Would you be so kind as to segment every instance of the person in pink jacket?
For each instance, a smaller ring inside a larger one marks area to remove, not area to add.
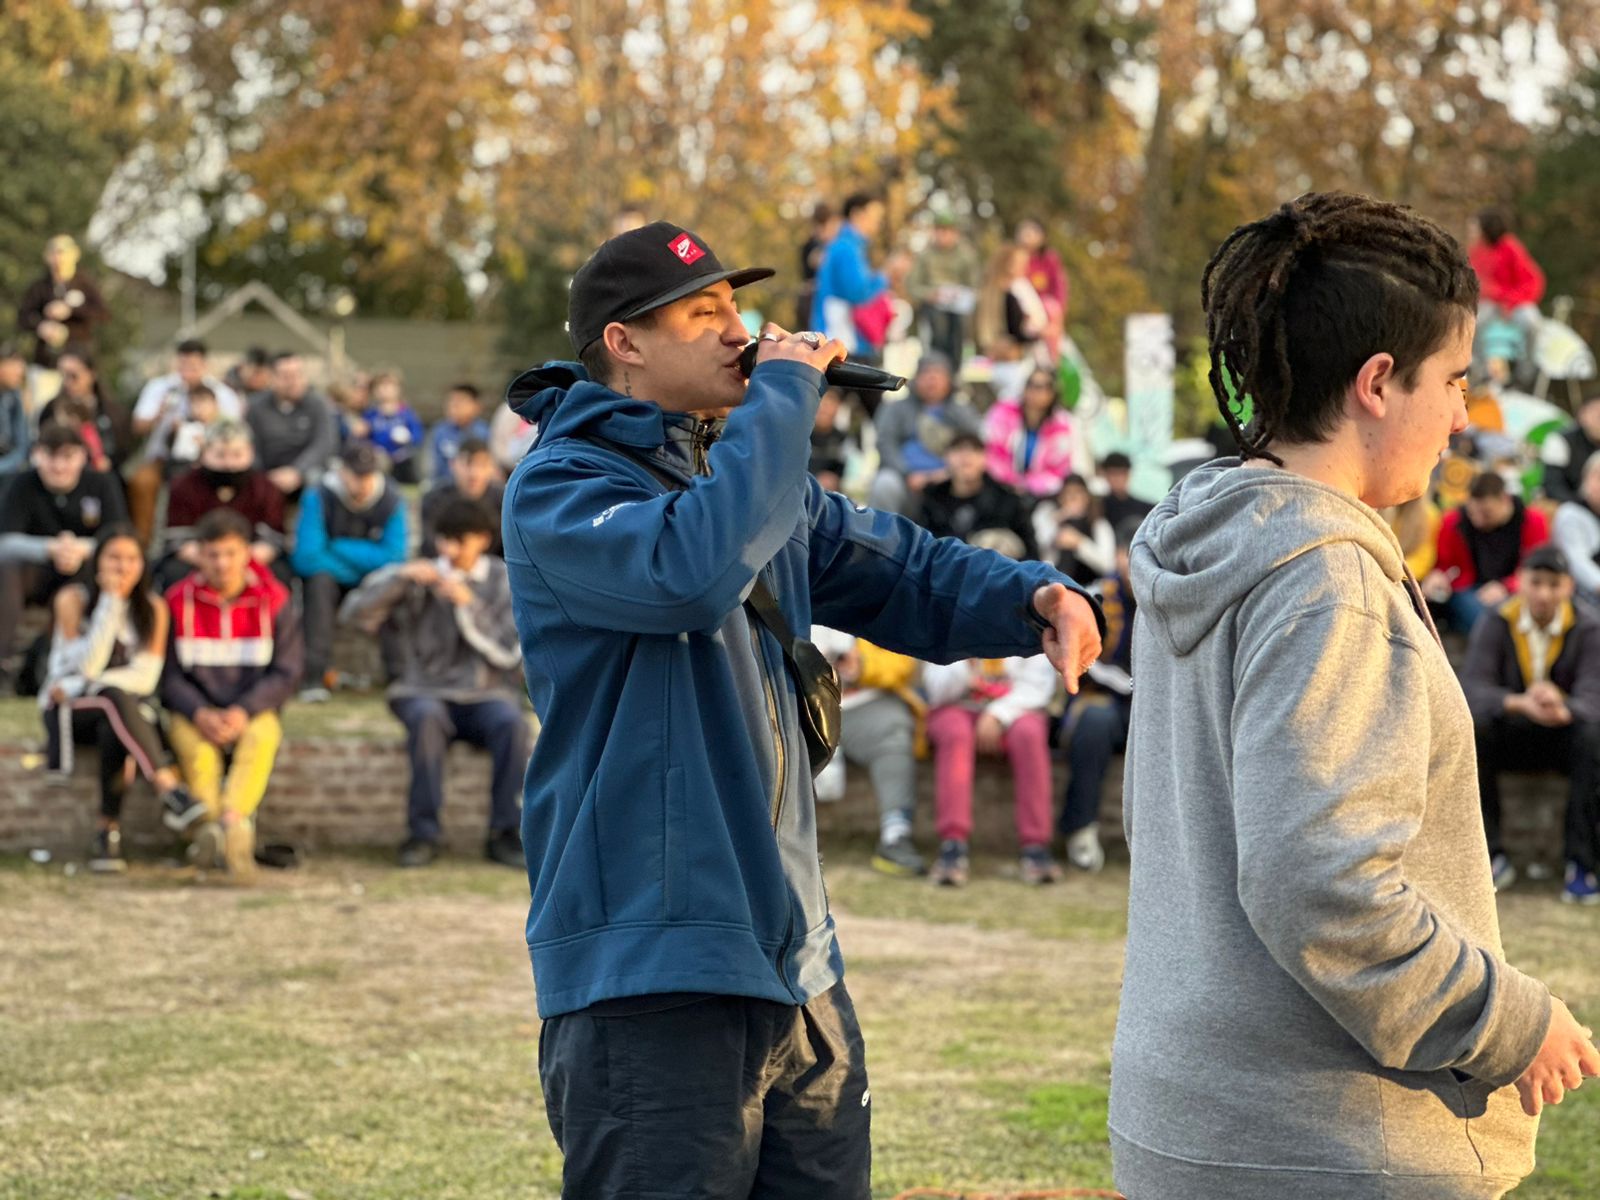
[[[994,479],[1035,499],[1057,496],[1066,477],[1074,472],[1077,436],[1071,416],[1060,406],[1057,380],[1051,372],[1040,367],[1030,374],[1019,399],[998,401],[989,411],[985,421],[986,469]]]

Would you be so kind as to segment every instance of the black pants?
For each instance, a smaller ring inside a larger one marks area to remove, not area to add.
[[[565,1157],[562,1200],[870,1200],[870,1103],[861,1033],[843,983],[801,1007],[742,997],[689,995],[643,997],[606,1003],[546,1021],[540,1035],[540,1070],[550,1126]]]
[[[124,765],[131,755],[142,776],[152,783],[155,772],[173,762],[159,731],[159,718],[151,702],[113,688],[88,696],[71,698],[60,705],[52,705],[42,712],[46,729],[48,765],[53,769],[70,770],[71,745],[95,746],[98,751],[102,816],[113,821],[120,817],[124,788]],[[71,730],[64,729],[64,716]]]
[[[332,657],[332,646],[339,604],[354,587],[341,584],[329,573],[305,577],[302,582],[303,623],[306,655],[303,682],[304,687],[321,687]]]
[[[1501,807],[1497,777],[1501,772],[1552,769],[1568,775],[1570,783],[1564,838],[1565,859],[1577,862],[1586,872],[1600,868],[1600,739],[1600,723],[1578,722],[1564,728],[1547,728],[1520,716],[1500,716],[1475,724],[1480,795],[1490,854],[1501,853]]]
[[[951,361],[953,369],[958,375],[962,364],[965,332],[965,319],[963,314],[931,306],[925,306],[922,312],[929,349],[946,355]]]

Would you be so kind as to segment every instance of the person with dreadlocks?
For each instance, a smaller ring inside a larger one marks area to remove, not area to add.
[[[1125,978],[1114,1049],[1109,1120],[1117,1187],[1134,1200],[1460,1200],[1503,1196],[1533,1169],[1538,1112],[1600,1069],[1591,1035],[1544,985],[1504,961],[1476,783],[1472,718],[1395,537],[1375,510],[1420,496],[1451,435],[1467,424],[1462,379],[1470,361],[1478,286],[1462,250],[1446,232],[1407,209],[1354,194],[1307,194],[1231,234],[1208,264],[1202,283],[1213,387],[1241,453],[1189,473],[1144,522],[1132,545],[1134,700],[1126,765],[1124,820],[1132,862]]]

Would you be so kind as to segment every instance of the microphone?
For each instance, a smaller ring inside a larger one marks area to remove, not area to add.
[[[828,384],[838,388],[862,391],[896,391],[906,386],[906,378],[872,366],[846,361],[834,361],[826,368],[825,377]],[[742,352],[738,364],[742,374],[748,378],[754,368],[761,341],[757,340],[749,343]]]

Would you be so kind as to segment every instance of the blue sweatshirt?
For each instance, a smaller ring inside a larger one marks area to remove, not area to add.
[[[853,352],[860,350],[860,337],[853,322],[853,309],[875,298],[888,287],[887,276],[870,269],[868,246],[865,236],[849,224],[845,224],[826,250],[817,275],[811,317],[811,328],[840,339]]]
[[[550,364],[516,379],[507,398],[518,415],[541,426],[540,440],[512,474],[504,499],[503,532],[525,674],[542,729],[524,784],[523,829],[533,897],[526,931],[542,1017],[573,1011],[606,999],[678,991],[741,995],[800,1005],[837,983],[844,972],[819,868],[813,791],[793,686],[776,639],[741,606],[759,572],[799,636],[816,621],[903,653],[940,661],[1037,653],[1041,631],[1030,598],[1043,583],[1071,581],[1043,563],[1018,563],[931,535],[904,518],[860,508],[807,475],[809,437],[824,377],[802,363],[763,363],[707,456],[708,475],[693,472],[710,428],[588,381],[575,364]],[[633,456],[643,456],[685,488],[669,489]]]

